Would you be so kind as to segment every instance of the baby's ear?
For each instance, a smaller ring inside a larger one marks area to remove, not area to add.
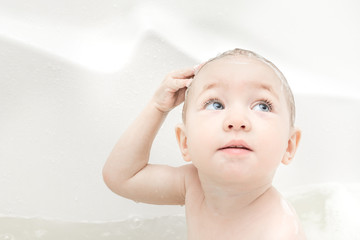
[[[175,131],[178,144],[184,160],[188,162],[190,162],[191,161],[189,156],[187,142],[187,138],[186,133],[185,126],[183,123],[176,125]]]
[[[301,138],[301,130],[297,128],[294,128],[292,132],[288,141],[288,145],[285,153],[282,160],[282,163],[286,165],[290,164],[292,160],[295,155],[297,149]]]

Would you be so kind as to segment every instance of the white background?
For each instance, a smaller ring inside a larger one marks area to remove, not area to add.
[[[69,1],[35,0],[31,1],[11,0],[0,0],[0,215],[33,216],[71,220],[101,221],[122,219],[132,215],[152,216],[182,213],[183,209],[179,207],[149,206],[132,202],[114,195],[105,186],[102,180],[101,169],[116,140],[146,103],[167,72],[179,68],[197,64],[224,51],[237,47],[253,50],[274,62],[284,73],[293,89],[298,105],[298,123],[304,132],[303,142],[293,165],[280,169],[276,184],[285,189],[295,185],[332,181],[360,181],[356,173],[359,160],[356,151],[359,145],[359,81],[360,3],[354,0],[336,1],[317,0],[291,1],[280,0],[264,1],[257,0],[229,1],[114,1],[86,0]],[[176,109],[168,118],[155,141],[150,161],[178,165],[183,163],[177,147],[173,130],[176,123],[180,122],[180,109]]]

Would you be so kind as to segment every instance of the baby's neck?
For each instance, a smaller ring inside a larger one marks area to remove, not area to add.
[[[204,193],[204,207],[208,208],[214,215],[228,217],[234,216],[238,216],[242,213],[246,213],[252,209],[253,209],[266,193],[273,189],[271,182],[250,188],[247,186],[246,188],[241,186],[242,185],[222,186],[203,182],[201,183]]]

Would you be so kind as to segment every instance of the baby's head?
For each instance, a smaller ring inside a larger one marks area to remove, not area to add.
[[[271,182],[279,163],[289,164],[295,153],[301,135],[300,131],[294,127],[295,109],[293,95],[285,78],[278,68],[269,61],[251,51],[236,49],[224,53],[208,61],[197,70],[193,80],[188,88],[183,109],[183,123],[177,126],[176,133],[179,145],[185,161],[192,161],[200,174],[208,179],[226,180],[228,183],[232,181],[245,181],[259,185]]]
[[[293,94],[289,85],[285,77],[282,73],[273,63],[261,56],[251,51],[237,48],[236,49],[227,51],[207,61],[206,62],[195,67],[195,74],[193,79],[186,92],[185,97],[182,114],[182,119],[185,124],[186,122],[186,115],[187,109],[189,102],[189,96],[191,95],[193,83],[196,81],[197,76],[205,66],[209,63],[223,58],[235,57],[244,57],[256,60],[261,62],[265,64],[273,70],[278,77],[281,84],[283,94],[284,94],[288,104],[290,125],[294,127],[295,117],[295,103]]]

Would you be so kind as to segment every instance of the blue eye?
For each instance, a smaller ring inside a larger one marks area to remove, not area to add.
[[[215,99],[213,99],[208,101],[203,105],[205,105],[205,109],[210,110],[220,110],[224,109],[224,107],[222,103],[221,103],[217,100]]]
[[[256,111],[269,112],[273,111],[272,110],[272,104],[266,101],[267,102],[261,102],[255,105],[252,109]]]

